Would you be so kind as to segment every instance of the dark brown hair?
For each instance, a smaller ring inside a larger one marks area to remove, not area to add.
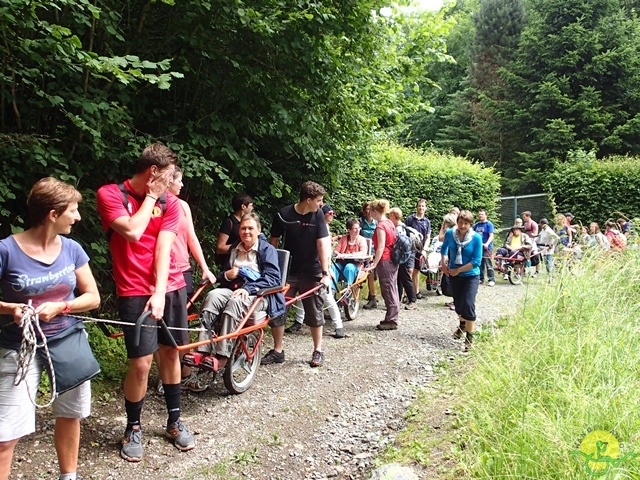
[[[176,165],[178,160],[176,154],[168,147],[159,143],[154,143],[145,148],[138,159],[136,173],[144,172],[146,169],[152,166],[157,166],[160,170],[170,165]]]
[[[72,186],[60,180],[50,177],[45,177],[34,184],[31,189],[27,199],[28,214],[30,219],[34,225],[42,225],[51,211],[54,210],[57,215],[61,215],[68,207],[71,202],[79,202],[83,199],[79,191]]]
[[[301,202],[307,199],[314,199],[321,196],[325,196],[326,192],[323,186],[319,184],[312,181],[306,181],[301,185],[300,192],[300,200]]]

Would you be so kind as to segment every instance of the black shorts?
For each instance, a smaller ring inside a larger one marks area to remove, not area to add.
[[[170,346],[171,342],[160,328],[141,327],[140,345],[134,346],[134,327],[125,326],[123,329],[128,358],[138,358],[153,354],[157,350],[159,344]],[[165,295],[165,305],[163,318],[168,327],[186,328],[188,326],[186,306],[187,299],[185,287]],[[131,297],[118,297],[119,314],[122,321],[134,324],[143,312],[145,306],[150,296],[135,296]],[[172,330],[172,335],[179,346],[189,342],[188,332],[184,330]],[[145,322],[150,323],[151,319]]]
[[[182,272],[183,274],[184,279],[186,283],[186,293],[187,299],[189,299],[193,296],[194,292],[193,271],[194,270],[190,268]]]

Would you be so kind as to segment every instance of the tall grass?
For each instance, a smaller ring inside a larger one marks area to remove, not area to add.
[[[458,388],[458,397],[461,401],[464,449],[462,461],[471,477],[493,479],[590,479],[583,457],[572,452],[579,451],[581,441],[590,431],[603,430],[611,433],[621,443],[620,458],[631,451],[639,456],[627,459],[600,478],[640,478],[640,251],[631,251],[619,256],[587,258],[561,273],[554,284],[542,288],[526,300],[515,317],[496,335],[478,349],[475,364]]]

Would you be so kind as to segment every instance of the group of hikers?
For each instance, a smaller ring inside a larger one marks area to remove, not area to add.
[[[175,152],[156,142],[141,151],[134,175],[122,183],[103,185],[97,192],[97,210],[108,239],[129,367],[123,384],[126,421],[120,455],[127,461],[138,462],[144,457],[141,418],[152,362],[156,361],[167,410],[166,436],[181,452],[195,448],[195,441],[181,417],[181,390],[204,391],[193,366],[221,372],[232,354],[233,339],[212,342],[205,348],[182,355],[172,346],[189,344],[187,301],[195,291],[190,256],[194,257],[205,281],[220,284],[209,292],[201,305],[201,322],[221,336],[232,333],[256,300],[254,315],[268,316],[274,345],[261,359],[263,366],[285,362],[285,333],[299,331],[303,323],[309,326],[313,348],[309,365],[316,368],[324,365],[323,338],[325,306],[329,310],[336,338],[344,338],[344,328],[331,289],[339,277],[352,284],[363,271],[347,259],[368,259],[367,278],[369,295],[364,309],[377,309],[377,284],[386,308],[384,319],[375,327],[382,331],[398,329],[401,300],[406,296],[406,310],[415,310],[420,294],[420,268],[433,250],[431,224],[426,215],[427,201],[419,198],[415,211],[402,222],[403,212],[381,199],[365,203],[361,217],[346,220],[347,234],[333,239],[328,228],[335,214],[324,202],[325,188],[312,181],[302,183],[298,202],[280,209],[273,218],[269,239],[262,232],[261,220],[253,211],[253,199],[243,192],[232,199],[233,212],[222,224],[216,247],[216,261],[223,265],[217,277],[209,267],[197,237],[188,203],[178,198],[183,183]],[[59,480],[77,480],[80,420],[90,415],[91,397],[90,379],[97,374],[83,324],[77,314],[99,307],[100,295],[84,249],[67,236],[80,217],[79,206],[82,196],[73,186],[48,176],[35,183],[26,200],[31,227],[0,241],[0,406],[0,418],[4,426],[0,435],[0,480],[8,479],[14,450],[20,438],[35,431],[35,398],[43,369],[52,370],[58,380],[52,405],[55,420],[54,442],[60,469]],[[476,223],[472,212],[452,208],[434,238],[440,250],[440,268],[450,285],[454,308],[460,323],[453,336],[465,339],[466,349],[472,345],[475,320],[475,297],[486,270],[490,286],[494,281],[490,255],[495,232],[483,209]],[[506,252],[526,246],[528,236],[550,246],[568,236],[568,249],[576,230],[567,221],[556,234],[544,218],[536,225],[525,211],[522,225],[512,227]],[[280,286],[283,278],[276,249],[279,244],[292,255],[286,280],[288,291],[258,297],[261,289]],[[321,285],[320,294],[303,297],[295,322],[285,330],[286,314],[285,299],[311,290]],[[163,321],[170,329],[144,328],[136,334],[134,324],[146,311],[153,320]],[[614,246],[607,223],[606,239],[600,238],[597,223],[587,243]],[[43,348],[25,354],[27,339],[46,342],[50,356],[41,355]],[[407,238],[411,246],[400,259],[396,251]],[[331,262],[332,255],[345,261]]]
[[[570,212],[556,215],[554,225],[550,225],[548,219],[542,217],[537,223],[532,219],[530,210],[523,212],[508,232],[503,245],[497,250],[494,258],[491,254],[493,235],[489,241],[488,231],[493,232],[493,225],[486,218],[486,214],[481,211],[479,215],[481,220],[474,229],[483,235],[483,239],[486,243],[480,280],[484,282],[484,271],[486,270],[490,287],[496,284],[491,260],[495,258],[498,263],[512,259],[524,260],[526,265],[535,266],[533,277],[539,276],[542,259],[550,279],[553,273],[553,255],[560,255],[564,257],[581,258],[585,250],[592,249],[620,251],[626,248],[634,225],[627,219],[619,218],[615,222],[612,218],[605,222],[605,234],[601,230],[600,225],[596,222],[592,222],[587,225],[577,225],[573,223],[575,217]]]

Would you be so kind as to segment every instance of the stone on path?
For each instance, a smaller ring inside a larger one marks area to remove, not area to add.
[[[384,465],[373,471],[370,480],[419,480],[419,477],[414,472],[412,468],[396,463],[393,463]]]

